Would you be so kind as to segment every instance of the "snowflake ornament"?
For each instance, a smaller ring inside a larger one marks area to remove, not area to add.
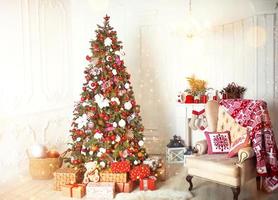
[[[97,103],[100,108],[101,109],[105,107],[109,107],[109,100],[108,99],[103,97],[103,95],[99,94],[97,94],[93,97],[95,98],[95,102]]]
[[[75,121],[77,123],[78,129],[80,129],[87,125],[88,119],[88,118],[86,114],[82,114],[84,115],[78,117]]]

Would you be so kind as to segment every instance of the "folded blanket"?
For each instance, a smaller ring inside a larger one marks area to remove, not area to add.
[[[264,177],[264,186],[267,191],[272,191],[278,188],[278,171],[277,152],[278,152],[274,134],[272,128],[268,110],[267,107],[267,103],[261,100],[237,99],[226,99],[220,101],[220,105],[224,107],[225,109],[241,126],[246,127],[252,141],[252,146],[256,155],[257,165],[256,167],[258,175]]]

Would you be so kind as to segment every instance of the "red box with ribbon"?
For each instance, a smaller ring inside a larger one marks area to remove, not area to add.
[[[142,179],[140,179],[140,183],[139,186],[140,190],[155,190],[156,188],[156,182],[157,178],[154,176],[150,176],[150,177]]]

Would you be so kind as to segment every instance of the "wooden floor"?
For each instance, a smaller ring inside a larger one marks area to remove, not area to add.
[[[63,197],[60,192],[54,191],[52,189],[53,180],[32,180],[28,175],[20,177],[17,181],[10,182],[0,186],[0,200],[67,200],[69,199],[74,200],[71,198]],[[227,200],[232,199],[232,192],[230,188],[193,177],[193,188],[192,192],[193,196],[192,200]],[[255,180],[251,180],[253,181],[248,182],[245,186],[241,188],[241,192],[238,200],[278,200],[278,191],[271,194],[267,194],[263,192],[256,190]],[[185,180],[186,175],[186,171],[183,166],[179,165],[168,165],[168,177],[175,175],[182,171],[181,178]],[[186,181],[184,181],[184,185],[179,186],[187,191],[188,189],[188,185]]]

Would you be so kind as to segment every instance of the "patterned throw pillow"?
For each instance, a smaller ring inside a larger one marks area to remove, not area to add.
[[[208,146],[208,154],[221,154],[228,153],[230,148],[230,136],[229,131],[221,132],[206,132],[205,130],[205,134]]]
[[[229,158],[236,156],[241,148],[249,147],[250,145],[250,138],[248,134],[245,134],[235,140],[231,145],[230,151],[229,152],[227,156]]]

